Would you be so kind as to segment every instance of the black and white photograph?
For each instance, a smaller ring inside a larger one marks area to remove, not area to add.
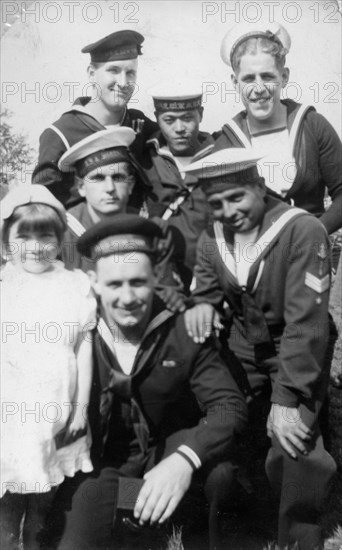
[[[341,0],[136,0],[41,0],[35,1],[1,0],[0,219],[1,250],[0,481],[0,541],[2,550],[342,550],[342,215]]]

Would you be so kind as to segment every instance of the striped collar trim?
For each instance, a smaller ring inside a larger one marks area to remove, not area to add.
[[[78,237],[80,237],[86,230],[86,229],[73,215],[68,212],[66,213],[68,228]]]
[[[86,110],[84,106],[76,104],[71,107],[71,108],[64,112],[64,114],[72,112],[79,112],[88,116],[92,118],[99,124],[106,128],[106,126],[97,119],[90,113]],[[117,124],[121,126],[123,123],[127,114],[127,107],[125,107],[123,114],[119,123]]]
[[[288,222],[290,222],[293,218],[303,214],[307,214],[307,212],[301,209],[295,207],[283,213],[263,234],[262,232],[257,241],[252,244],[256,247],[257,253],[255,259],[250,262],[249,273],[252,267],[254,265],[262,258],[274,242],[276,238]],[[232,253],[229,249],[223,233],[223,226],[221,222],[216,221],[213,225],[214,227],[215,238],[220,256],[229,273],[233,276],[235,281],[237,281],[236,274],[236,266],[235,259]],[[257,284],[254,284],[253,291],[256,289]],[[260,277],[258,277],[258,282],[259,284]]]

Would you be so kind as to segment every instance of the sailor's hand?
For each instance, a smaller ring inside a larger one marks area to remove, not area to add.
[[[276,437],[283,448],[292,458],[296,459],[298,451],[303,455],[307,455],[308,453],[305,443],[309,442],[312,436],[312,431],[302,422],[299,409],[294,407],[288,407],[273,403],[267,422],[267,435],[272,438],[272,434]]]
[[[215,315],[215,310],[213,306],[206,303],[201,303],[203,304],[198,304],[193,307],[185,312],[185,325],[189,336],[193,339],[195,343],[203,343],[211,334],[213,330]]]
[[[154,468],[145,474],[144,478],[145,482],[140,491],[134,510],[134,517],[140,521],[138,522],[142,525],[148,522],[152,524],[158,523],[161,524],[170,517],[189,488],[194,470],[187,460],[179,454],[175,452],[155,466]]]

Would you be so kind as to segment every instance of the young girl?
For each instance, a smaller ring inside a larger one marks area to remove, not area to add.
[[[66,226],[65,212],[61,203],[43,186],[17,186],[1,201],[1,227],[3,252],[7,261],[1,275],[2,283],[1,323],[2,327],[1,352],[1,489],[0,512],[2,548],[17,549],[21,535],[25,549],[39,549],[38,535],[54,493],[54,488],[63,482],[65,476],[73,476],[77,471],[90,472],[92,467],[89,455],[90,439],[87,433],[87,404],[89,399],[92,369],[90,328],[95,318],[96,305],[87,276],[80,271],[68,272],[57,258]]]

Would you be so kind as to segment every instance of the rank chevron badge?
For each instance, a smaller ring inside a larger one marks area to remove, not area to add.
[[[322,278],[317,277],[312,274],[306,271],[305,276],[305,280],[304,284],[308,287],[312,289],[314,291],[319,294],[321,294],[328,290],[330,287],[330,275],[328,274],[326,275]],[[316,300],[317,304],[321,303],[321,299],[319,296]]]

